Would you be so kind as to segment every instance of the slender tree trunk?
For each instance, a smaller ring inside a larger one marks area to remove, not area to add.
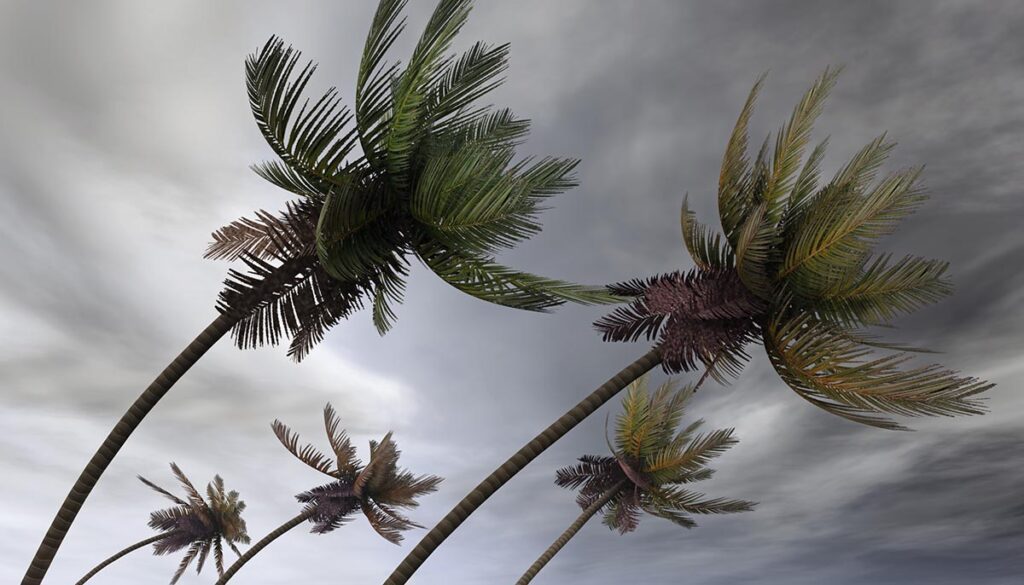
[[[584,510],[578,517],[548,548],[527,570],[516,583],[516,585],[527,585],[536,575],[564,546],[597,511],[609,501],[622,486],[625,482],[619,482],[607,491],[597,500]]]
[[[301,513],[282,525],[253,545],[237,560],[229,567],[216,583],[216,585],[222,585],[228,581],[236,573],[254,556],[261,550],[277,538],[307,520],[315,511],[310,511]]]
[[[657,349],[652,349],[613,377],[565,414],[518,451],[485,479],[428,532],[386,580],[385,585],[403,585],[438,546],[474,511],[496,491],[531,461],[624,388],[662,361]]]
[[[48,570],[53,559],[74,519],[100,477],[121,448],[143,419],[186,371],[193,365],[249,311],[244,307],[237,307],[220,315],[209,325],[173,360],[134,402],[109,434],[81,473],[49,527],[22,581],[22,585],[37,585],[41,583]],[[248,302],[249,308],[278,292],[282,287],[291,282],[312,260],[303,257],[287,261],[265,280],[253,293]]]
[[[99,564],[79,580],[75,585],[82,585],[104,568],[120,558],[133,551],[169,537],[177,533],[173,531],[154,536],[129,546],[108,558]]]

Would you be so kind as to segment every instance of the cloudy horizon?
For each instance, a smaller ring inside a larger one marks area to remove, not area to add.
[[[691,531],[645,516],[636,532],[620,537],[593,519],[537,576],[536,584],[605,583],[714,585],[1017,584],[1024,568],[1024,399],[1018,389],[1024,343],[1024,198],[1024,75],[1024,7],[1016,2],[744,2],[478,1],[454,48],[461,51],[477,40],[512,43],[507,81],[487,99],[532,120],[532,132],[518,154],[577,157],[580,186],[552,199],[539,235],[499,259],[519,269],[588,284],[616,282],[692,266],[679,237],[678,213],[684,192],[701,219],[717,228],[715,190],[722,151],[751,84],[769,71],[750,127],[752,144],[778,129],[803,91],[828,64],[846,66],[812,134],[812,143],[830,136],[824,178],[883,130],[898,143],[885,170],[922,164],[931,200],[882,245],[887,250],[948,260],[956,291],[949,299],[898,321],[893,338],[938,350],[941,364],[993,382],[985,416],[905,420],[917,432],[897,433],[858,426],[815,409],[781,383],[759,347],[741,377],[727,387],[709,384],[691,402],[688,418],[735,429],[741,443],[714,461],[716,477],[699,488],[712,495],[759,501],[756,512],[698,518]],[[230,264],[201,259],[213,230],[256,209],[281,210],[289,197],[246,168],[272,156],[251,120],[242,73],[243,58],[276,34],[320,64],[310,94],[335,84],[350,105],[358,61],[376,2],[189,2],[0,2],[0,97],[5,108],[0,144],[0,425],[0,583],[20,579],[67,490],[124,409],[215,316],[214,301]],[[491,305],[463,295],[415,262],[394,329],[381,338],[364,310],[333,328],[302,364],[293,364],[282,346],[240,351],[224,338],[190,370],[137,430],[88,498],[47,576],[50,583],[72,582],[113,552],[151,535],[147,515],[167,503],[135,479],[137,473],[176,492],[168,463],[174,460],[198,484],[218,474],[245,499],[249,533],[255,541],[299,511],[293,496],[323,481],[279,446],[268,425],[279,418],[313,445],[326,445],[320,411],[331,401],[365,459],[368,441],[393,430],[405,468],[446,478],[409,516],[428,528],[515,450],[648,348],[643,344],[603,344],[591,325],[607,308],[569,306],[538,315]],[[410,582],[417,585],[512,583],[578,514],[573,493],[553,486],[554,471],[586,453],[604,454],[604,414],[620,411],[617,397],[539,457],[480,508],[428,559]],[[426,532],[411,530],[400,548],[385,541],[358,519],[323,537],[296,528],[263,551],[233,579],[239,584],[382,582]],[[132,584],[169,580],[180,558],[137,551],[104,570],[95,583]],[[391,53],[404,63],[435,2],[412,0],[405,32]],[[214,569],[184,575],[182,585],[214,581]]]

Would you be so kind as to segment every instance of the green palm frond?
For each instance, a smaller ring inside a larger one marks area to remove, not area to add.
[[[393,80],[398,74],[399,62],[383,69],[383,58],[404,28],[405,19],[397,20],[407,0],[381,0],[378,5],[364,47],[358,73],[355,94],[356,125],[358,129],[358,136],[364,155],[376,169],[382,170],[381,158],[383,154],[381,144],[386,135],[391,113],[391,96],[390,91]]]
[[[718,202],[719,212],[726,238],[734,249],[738,242],[738,232],[748,213],[751,202],[750,191],[744,188],[745,177],[748,173],[749,160],[745,157],[748,141],[748,125],[757,96],[767,73],[763,73],[758,79],[752,88],[731,134],[721,167],[719,182]]]
[[[694,262],[698,268],[706,270],[721,268],[731,268],[734,258],[731,250],[720,234],[716,233],[712,234],[707,226],[697,221],[694,213],[688,207],[688,193],[684,198],[681,213],[681,228],[684,244]]]
[[[804,314],[785,322],[775,319],[764,331],[764,342],[773,366],[786,383],[808,401],[831,413],[865,424],[891,429],[903,429],[900,425],[876,414],[888,413],[906,416],[973,414],[982,414],[984,410],[975,395],[994,386],[972,377],[960,377],[936,364],[903,370],[899,367],[911,358],[903,353],[871,358],[872,348],[862,346],[845,336],[836,334],[832,326]]]
[[[818,305],[820,313],[841,323],[855,325],[872,325],[888,322],[902,314],[909,314],[923,307],[937,302],[952,293],[952,284],[944,276],[948,268],[948,262],[906,256],[893,263],[889,254],[881,254],[860,272],[835,281],[829,288],[820,292]]]
[[[466,120],[474,120],[484,113],[486,107],[467,112],[468,106],[503,83],[503,78],[496,78],[508,69],[509,44],[491,46],[482,42],[477,42],[457,60],[445,63],[441,69],[438,82],[429,89],[424,106],[426,124],[438,132],[443,132],[448,127],[462,123]]]
[[[258,167],[258,172],[275,183],[293,183],[301,188],[292,191],[306,191],[306,186],[315,187],[312,191],[321,193],[336,180],[345,158],[351,151],[357,140],[356,129],[344,131],[353,116],[342,106],[335,88],[331,88],[317,101],[311,105],[308,99],[295,111],[304,90],[316,68],[310,61],[293,78],[293,74],[302,54],[289,47],[285,48],[282,40],[272,36],[261,51],[248,57],[245,68],[249,100],[258,127],[271,148],[292,171],[293,175],[282,173],[271,167]]]
[[[446,282],[459,290],[482,300],[513,308],[545,313],[550,308],[569,302],[585,304],[606,304],[620,302],[620,298],[611,294],[603,287],[591,287],[543,277],[510,269],[494,262],[493,259],[447,249],[437,244],[429,243],[420,245],[417,250],[419,256],[428,267]]]
[[[389,126],[383,144],[388,179],[397,189],[406,190],[412,181],[409,173],[418,143],[424,128],[425,106],[427,98],[440,70],[443,76],[442,57],[467,19],[470,9],[469,0],[441,0],[436,7],[410,59],[408,67],[402,72],[395,85]]]
[[[814,82],[794,109],[788,123],[780,129],[776,139],[770,177],[766,186],[764,199],[768,202],[767,222],[774,227],[780,220],[787,203],[787,195],[801,182],[793,180],[814,123],[822,111],[824,101],[834,86],[842,67],[830,70],[827,66],[825,70]],[[812,179],[806,175],[813,173],[817,163],[813,154],[802,173],[805,184]]]

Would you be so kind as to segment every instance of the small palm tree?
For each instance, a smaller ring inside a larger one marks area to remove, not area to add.
[[[642,377],[631,384],[623,403],[623,412],[618,416],[614,447],[609,443],[612,456],[582,456],[578,465],[556,471],[556,485],[570,489],[581,488],[576,502],[583,510],[579,516],[529,568],[518,581],[516,585],[526,585],[582,527],[597,512],[604,510],[603,523],[622,534],[636,530],[642,512],[666,519],[687,529],[697,526],[688,514],[711,514],[750,511],[755,504],[751,502],[718,498],[708,499],[681,486],[710,478],[714,471],[706,467],[709,461],[737,443],[731,428],[693,436],[704,421],[698,420],[684,428],[679,428],[686,401],[693,393],[693,386],[676,389],[671,381],[664,382],[651,397],[646,390],[646,378]]]
[[[747,125],[763,76],[755,83],[731,135],[722,164],[718,190],[719,214],[725,237],[697,222],[684,200],[681,219],[683,240],[697,268],[608,286],[611,293],[634,300],[594,324],[607,341],[635,341],[642,336],[657,341],[655,346],[552,424],[483,481],[424,537],[387,580],[387,585],[401,585],[470,513],[534,458],[631,382],[660,363],[668,374],[705,368],[697,387],[709,376],[723,383],[739,372],[748,357],[745,347],[760,340],[782,380],[813,405],[856,422],[887,429],[904,428],[883,415],[938,415],[979,414],[984,411],[976,396],[994,385],[935,365],[901,368],[916,348],[883,342],[864,333],[863,327],[886,326],[894,318],[939,300],[951,292],[946,262],[909,256],[894,261],[889,254],[874,254],[873,246],[927,199],[918,181],[921,168],[895,172],[872,186],[876,173],[893,146],[881,135],[863,148],[825,186],[818,187],[818,168],[828,140],[816,145],[803,166],[799,167],[812,126],[840,70],[826,70],[805,94],[776,138],[771,159],[766,139],[752,167],[746,157]],[[872,356],[873,347],[899,351],[882,357]]]
[[[383,334],[395,319],[392,305],[402,300],[409,255],[413,255],[454,288],[488,302],[524,310],[545,311],[566,302],[605,303],[622,301],[602,288],[581,286],[510,269],[494,261],[494,255],[538,233],[543,201],[576,185],[572,174],[579,160],[555,158],[512,162],[517,144],[528,134],[529,122],[507,110],[473,104],[500,84],[507,65],[508,45],[475,44],[458,59],[444,55],[469,15],[471,0],[440,0],[405,68],[382,59],[404,27],[398,19],[405,0],[380,0],[367,38],[356,82],[354,117],[343,107],[334,88],[315,101],[299,103],[316,66],[299,66],[301,55],[275,37],[246,61],[245,73],[250,103],[258,128],[279,160],[256,165],[255,172],[298,197],[278,216],[262,211],[216,230],[207,258],[243,260],[249,273],[231,270],[216,307],[221,314],[166,368],[125,413],[83,471],[50,526],[23,581],[23,585],[40,583],[70,526],[94,485],[129,436],[167,391],[218,340],[231,330],[240,349],[275,343],[290,335],[289,355],[299,362],[329,329],[369,302],[375,327]],[[357,145],[362,154],[350,157]]]
[[[204,499],[177,465],[170,463],[172,471],[186,492],[186,499],[181,499],[139,475],[140,481],[171,500],[177,506],[151,513],[148,525],[162,533],[127,547],[103,561],[78,581],[78,585],[83,584],[105,567],[129,553],[150,544],[154,544],[154,554],[163,555],[188,548],[171,580],[172,585],[176,583],[194,559],[198,559],[196,569],[199,575],[209,554],[213,552],[218,574],[224,575],[222,540],[238,555],[242,556],[235,543],[248,544],[250,539],[246,532],[246,525],[240,514],[246,507],[236,491],[225,492],[223,479],[218,475],[207,486],[206,491],[208,499]]]
[[[389,431],[380,442],[370,440],[370,461],[364,466],[356,457],[356,452],[345,432],[340,429],[340,422],[332,406],[328,403],[324,410],[324,420],[329,443],[336,459],[328,457],[311,445],[299,446],[299,436],[278,420],[271,423],[275,434],[285,448],[306,465],[330,477],[333,481],[297,495],[297,500],[305,505],[300,513],[249,548],[218,580],[217,585],[225,583],[256,554],[278,537],[307,520],[313,524],[311,532],[321,534],[330,532],[349,521],[352,514],[362,512],[377,533],[390,542],[398,545],[403,538],[401,532],[416,527],[422,527],[399,513],[397,509],[418,507],[417,497],[436,491],[442,478],[430,475],[416,476],[396,466],[400,453]]]

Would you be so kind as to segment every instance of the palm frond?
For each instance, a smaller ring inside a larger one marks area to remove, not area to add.
[[[298,445],[299,435],[291,431],[286,425],[275,419],[271,425],[275,435],[284,447],[298,459],[308,466],[329,476],[335,477],[336,473],[333,469],[336,465],[334,461],[309,444],[305,445],[300,449]]]
[[[721,234],[716,233],[712,235],[709,228],[697,221],[694,213],[688,208],[688,194],[683,201],[681,213],[681,228],[684,244],[695,264],[701,269],[729,268],[733,266],[734,257],[731,250]]]
[[[286,210],[277,217],[263,210],[256,211],[256,219],[244,218],[234,221],[212,233],[213,240],[204,254],[204,258],[215,259],[237,260],[243,253],[265,260],[278,259],[312,254],[314,252],[315,230],[322,204],[315,200],[301,200],[297,202],[290,201],[286,205]]]
[[[424,106],[426,123],[436,131],[443,131],[446,126],[458,124],[458,119],[474,118],[475,114],[466,112],[467,107],[500,85],[504,79],[495,79],[508,68],[509,45],[490,46],[478,41],[456,61],[446,63],[442,69],[439,81],[428,92]]]
[[[565,467],[557,470],[555,484],[563,488],[574,489],[584,486],[598,478],[611,474],[618,466],[614,457],[585,455],[579,458],[579,463],[573,466]]]
[[[550,308],[569,302],[584,304],[605,304],[619,302],[620,299],[610,294],[602,287],[585,286],[517,271],[495,263],[492,259],[445,248],[436,243],[420,244],[416,251],[419,258],[444,281],[461,291],[485,301],[522,310],[545,312]]]
[[[196,556],[203,548],[203,542],[194,542],[180,562],[179,565],[170,582],[171,585],[175,585]]]
[[[321,187],[315,190],[322,192],[322,186],[334,183],[357,139],[355,129],[343,132],[352,116],[341,104],[335,88],[331,88],[311,106],[308,98],[292,118],[303,91],[316,68],[312,62],[306,64],[293,79],[292,74],[302,54],[290,47],[286,49],[282,40],[272,36],[260,52],[249,56],[246,61],[246,77],[249,100],[257,125],[267,142],[284,163],[304,178],[304,182]]]
[[[392,112],[391,97],[389,90],[398,70],[399,63],[383,68],[383,58],[404,28],[405,19],[397,20],[407,0],[380,0],[365,43],[358,73],[355,94],[356,121],[360,143],[365,156],[378,171],[383,170],[381,144],[385,137]]]
[[[140,475],[136,477],[145,484],[154,490],[168,498],[177,504],[184,506],[189,505],[185,501],[181,499],[164,489],[151,482]]]
[[[960,377],[936,364],[903,370],[899,367],[911,357],[902,353],[870,359],[872,351],[847,337],[835,333],[834,326],[815,320],[808,315],[801,315],[785,322],[776,318],[764,331],[764,342],[771,361],[781,378],[802,397],[829,412],[860,423],[890,429],[902,429],[900,425],[876,414],[885,413],[907,416],[934,415],[980,414],[984,412],[980,402],[972,397],[992,387],[990,383],[972,377]]]
[[[750,203],[749,191],[743,187],[744,179],[749,164],[746,154],[748,139],[747,130],[755,101],[767,73],[763,73],[756,81],[749,94],[732,132],[722,162],[719,180],[718,205],[722,226],[728,241],[735,249],[739,229],[748,214]]]
[[[395,86],[389,125],[383,145],[386,155],[385,164],[389,181],[399,190],[407,190],[412,180],[408,175],[420,138],[426,127],[424,123],[426,101],[433,83],[437,78],[443,55],[467,19],[470,9],[470,0],[440,0],[432,14],[411,56],[408,67],[403,71]]]
[[[353,480],[356,470],[363,465],[356,456],[356,449],[344,430],[340,429],[340,421],[333,406],[329,403],[325,406],[324,414],[325,427],[331,447],[336,456],[336,462],[339,475],[343,478],[351,476]]]

